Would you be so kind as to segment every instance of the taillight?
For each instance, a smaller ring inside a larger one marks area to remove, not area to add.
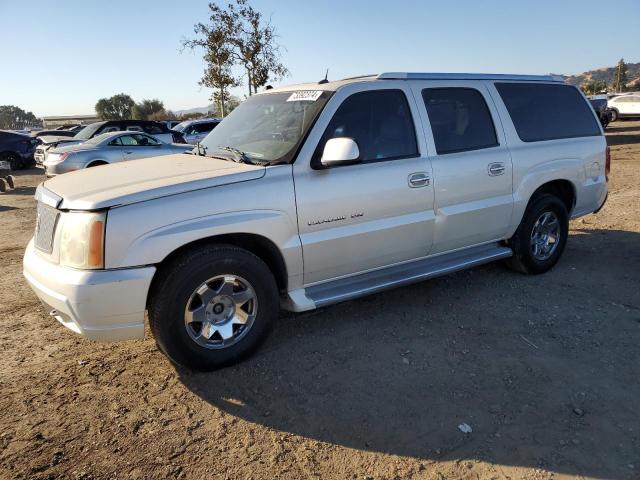
[[[610,148],[608,145],[606,148],[605,173],[605,175],[608,181],[609,172],[610,174],[611,164],[611,159]]]

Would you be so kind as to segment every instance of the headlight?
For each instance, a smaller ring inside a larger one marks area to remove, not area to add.
[[[104,267],[104,241],[106,218],[106,212],[70,212],[64,214],[60,244],[60,263],[67,266],[83,269],[99,269]]]

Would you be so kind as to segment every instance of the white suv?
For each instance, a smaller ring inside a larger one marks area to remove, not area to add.
[[[631,93],[613,97],[608,100],[608,106],[612,111],[612,122],[620,118],[640,117],[640,93]]]
[[[263,341],[281,306],[292,311],[304,311],[500,259],[523,273],[543,274],[559,260],[568,239],[568,220],[599,210],[606,200],[609,157],[600,122],[580,91],[553,77],[464,74],[385,73],[380,75],[273,89],[245,100],[202,143],[197,155],[177,154],[74,172],[47,181],[37,189],[38,211],[35,234],[24,255],[24,275],[56,319],[69,328],[94,340],[120,340],[143,337],[145,310],[158,345],[175,363],[195,369],[211,369],[237,361]]]

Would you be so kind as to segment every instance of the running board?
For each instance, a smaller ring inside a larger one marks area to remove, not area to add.
[[[408,263],[398,265],[316,285],[305,288],[306,297],[314,303],[316,308],[352,299],[366,295],[436,277],[497,260],[511,257],[513,253],[511,249],[498,243],[493,243],[469,248]]]

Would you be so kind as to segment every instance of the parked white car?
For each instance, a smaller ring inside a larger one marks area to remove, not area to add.
[[[631,93],[613,97],[608,100],[608,106],[612,111],[613,117],[612,122],[620,118],[640,117],[640,93]]]
[[[179,154],[90,169],[48,180],[37,189],[38,211],[35,233],[24,256],[24,275],[40,299],[50,307],[51,315],[72,330],[94,340],[123,340],[143,337],[145,309],[158,346],[173,362],[191,368],[208,370],[232,363],[248,354],[264,339],[281,306],[298,313],[500,259],[522,273],[545,273],[557,263],[568,240],[568,220],[600,210],[607,197],[608,151],[600,122],[580,91],[551,76],[385,73],[381,75],[274,89],[248,98],[203,140],[198,157]],[[390,296],[389,309],[400,308]]]

